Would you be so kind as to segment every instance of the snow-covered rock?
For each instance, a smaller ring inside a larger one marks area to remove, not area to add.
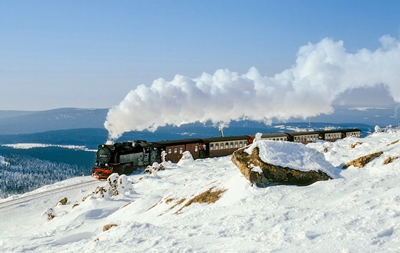
[[[258,140],[246,148],[240,149],[233,153],[232,158],[233,163],[237,166],[242,173],[251,183],[262,184],[284,184],[307,185],[311,184],[317,181],[326,180],[335,178],[335,173],[337,169],[327,162],[322,154],[313,149],[309,148],[302,144],[289,142],[281,142],[265,140]]]

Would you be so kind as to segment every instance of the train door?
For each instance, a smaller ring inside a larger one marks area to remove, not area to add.
[[[143,166],[144,164],[144,159],[142,158],[144,158],[143,154],[144,156],[143,152],[138,152],[140,153],[136,153],[137,157],[137,165],[139,166]]]
[[[200,158],[200,145],[202,144],[198,143],[189,143],[191,144],[186,144],[186,151],[189,151],[191,154],[193,158],[193,159],[197,159]]]
[[[205,158],[209,157],[209,145],[208,147],[205,143],[201,143],[199,146],[199,158]]]

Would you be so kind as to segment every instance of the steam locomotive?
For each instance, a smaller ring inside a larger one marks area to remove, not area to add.
[[[141,167],[151,165],[156,162],[161,164],[162,156],[165,156],[165,160],[170,161],[175,163],[179,161],[184,151],[189,151],[192,155],[194,159],[209,158],[230,155],[236,150],[248,145],[252,143],[255,137],[254,135],[244,135],[242,136],[216,137],[212,138],[200,138],[177,140],[153,142],[148,142],[144,140],[138,140],[130,142],[121,142],[101,144],[98,148],[95,165],[92,170],[92,176],[98,179],[105,179],[113,173],[128,174]],[[260,139],[268,140],[297,142],[306,144],[317,140],[334,141],[350,136],[357,137],[361,137],[361,130],[357,129],[343,129],[339,130],[333,130],[306,132],[299,132],[263,134]]]

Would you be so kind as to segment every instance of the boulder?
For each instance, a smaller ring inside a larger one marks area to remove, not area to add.
[[[231,159],[233,163],[237,166],[246,179],[250,181],[251,183],[261,187],[273,184],[284,184],[304,186],[309,185],[317,181],[333,179],[333,174],[318,168],[318,166],[314,166],[319,162],[310,161],[311,170],[306,168],[300,169],[291,168],[288,166],[282,166],[282,164],[275,164],[266,161],[260,158],[260,148],[256,145],[252,143],[253,147],[240,149],[234,152]],[[304,156],[306,160],[311,158],[313,154],[320,155],[319,153],[314,150],[310,151],[311,155],[307,153],[303,150],[304,144],[296,144],[295,149],[288,146],[287,153],[282,152],[282,148],[278,150],[268,150],[267,154],[281,156],[288,160],[304,159],[302,157],[298,158],[293,155],[293,150],[297,151],[300,150],[297,154],[299,156]],[[321,167],[329,167],[329,169],[334,169],[334,167],[325,161],[321,163]],[[302,167],[307,167],[309,161],[305,161]],[[272,142],[268,143],[264,143],[263,145],[277,145]],[[282,143],[278,145],[293,145],[289,143]],[[299,145],[303,145],[303,147],[297,146]]]

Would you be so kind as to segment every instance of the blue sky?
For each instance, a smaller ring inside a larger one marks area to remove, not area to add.
[[[206,72],[212,74],[218,69],[226,69],[243,74],[254,66],[262,75],[271,76],[295,65],[298,49],[310,42],[317,43],[327,37],[335,41],[342,40],[347,52],[354,53],[363,48],[373,51],[380,46],[379,38],[388,35],[398,40],[400,36],[400,1],[221,1],[30,1],[0,1],[0,110],[40,110],[64,107],[109,108],[123,100],[127,93],[141,84],[149,86],[159,77],[169,81],[177,74],[195,78]]]

